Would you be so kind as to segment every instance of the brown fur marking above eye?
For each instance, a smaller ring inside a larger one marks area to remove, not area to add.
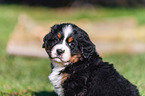
[[[61,37],[61,33],[58,33],[57,35],[60,40]]]
[[[68,40],[68,42],[71,42],[73,39],[73,37],[70,37]]]

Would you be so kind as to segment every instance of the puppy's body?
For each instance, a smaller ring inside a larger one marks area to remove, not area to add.
[[[94,55],[88,62],[88,60],[81,61],[74,64],[73,66],[71,65],[66,68],[64,72],[71,74],[69,78],[64,82],[64,94],[67,94],[64,96],[139,96],[139,94],[135,86],[133,85],[116,71],[113,66],[113,65],[103,62],[102,59],[97,56]],[[91,59],[92,62],[90,62]],[[86,66],[83,65],[85,64]]]
[[[132,84],[122,76],[114,69],[113,65],[103,61],[99,56],[95,49],[94,45],[90,40],[86,32],[85,32],[74,24],[66,23],[62,24],[53,26],[51,32],[45,36],[44,41],[43,47],[45,48],[52,62],[52,72],[49,77],[49,78],[55,89],[55,92],[60,96],[139,96],[139,93],[135,86]]]

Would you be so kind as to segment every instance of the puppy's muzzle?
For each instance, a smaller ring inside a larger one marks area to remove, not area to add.
[[[58,55],[62,55],[65,51],[66,50],[58,49],[56,50],[57,54]]]

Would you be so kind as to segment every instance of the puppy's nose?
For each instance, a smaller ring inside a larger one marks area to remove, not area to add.
[[[62,55],[65,51],[66,50],[58,49],[56,50],[58,55]]]

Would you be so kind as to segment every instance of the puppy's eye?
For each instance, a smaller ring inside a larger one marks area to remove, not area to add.
[[[75,44],[71,42],[68,44],[70,47],[74,47],[75,45]]]
[[[69,47],[70,46],[73,44],[69,43]]]
[[[55,43],[56,43],[60,40],[57,38],[56,38],[52,41]]]

